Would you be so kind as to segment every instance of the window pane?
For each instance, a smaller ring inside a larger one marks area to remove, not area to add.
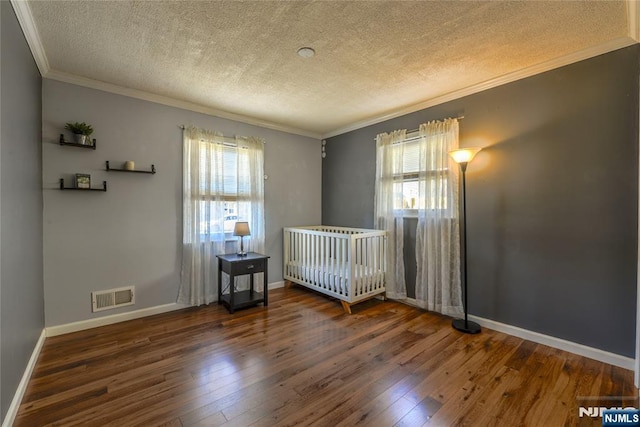
[[[403,173],[419,172],[419,151],[420,153],[418,142],[414,140],[414,142],[405,143],[403,153]]]
[[[447,209],[447,205],[448,201],[447,194],[448,181],[445,179],[437,179],[431,178],[424,181],[426,200],[420,202],[424,203],[423,209]]]
[[[202,233],[211,234],[223,234],[233,232],[235,223],[238,219],[238,209],[237,202],[239,177],[238,176],[238,150],[234,147],[225,146],[220,150],[208,150],[208,146],[203,146],[200,152],[200,194],[211,196],[210,200],[201,200],[199,206],[200,229]],[[208,142],[201,142],[202,145],[212,144]]]
[[[224,215],[223,228],[225,233],[233,232],[235,224],[238,219],[237,202],[224,202]]]
[[[395,197],[396,204],[395,209],[417,209],[419,205],[419,185],[418,181],[403,181],[394,185],[394,190],[396,194],[400,193],[402,197]]]
[[[238,151],[233,147],[227,147],[225,146],[222,151],[222,156],[217,156],[213,157],[214,153],[204,148],[200,152],[200,188],[202,194],[210,193],[218,195],[236,195],[238,190]],[[212,144],[207,141],[200,144]],[[220,183],[218,178],[222,178]]]
[[[447,176],[447,169],[437,165],[435,160],[427,162],[426,170],[420,170],[420,154],[419,141],[412,141],[404,144],[402,148],[402,170],[395,175],[394,193],[394,209],[448,209],[447,187],[448,183]],[[430,158],[436,159],[435,153],[431,153]]]

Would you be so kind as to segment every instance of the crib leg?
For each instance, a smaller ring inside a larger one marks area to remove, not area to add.
[[[344,310],[346,314],[352,314],[351,309],[351,304],[350,304],[345,301],[342,301],[341,299],[341,303]]]
[[[290,289],[294,284],[293,282],[289,280],[285,280],[285,281],[284,285],[285,289]]]

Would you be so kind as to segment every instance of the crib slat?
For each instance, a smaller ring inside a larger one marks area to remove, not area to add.
[[[368,236],[367,241],[367,262],[366,273],[368,278],[367,283],[367,287],[366,291],[369,292],[373,289],[373,284],[374,274],[373,263],[372,250],[373,238]]]
[[[314,270],[315,272],[314,277],[316,286],[321,286],[322,282],[320,275],[319,249],[319,240],[320,236],[315,234],[313,235],[314,247]]]
[[[319,250],[319,235],[313,234],[314,260],[314,279],[316,286],[321,286],[322,282],[320,274]]]
[[[304,266],[304,253],[303,244],[302,246],[304,235],[300,234],[298,235],[297,244],[297,248],[298,274],[297,274],[300,279],[302,279],[303,270]]]
[[[309,234],[305,237],[307,237],[307,249],[308,259],[307,263],[308,269],[308,279],[313,285],[314,283],[314,279],[313,275],[314,271],[313,260],[313,255],[312,248],[313,243],[312,238],[313,240],[313,235]]]
[[[301,279],[305,281],[307,277],[306,270],[308,264],[306,246],[306,241],[307,235],[303,233],[300,237],[301,239],[301,247],[302,251],[301,260],[301,266],[300,264],[302,276]]]
[[[289,271],[290,261],[290,248],[289,241],[291,234],[291,233],[286,230],[284,232],[284,254],[283,258],[284,262],[283,270],[285,275],[290,275]]]
[[[374,246],[375,268],[375,290],[379,289],[380,287],[380,250],[379,250],[381,242],[380,236],[376,236],[376,242]]]
[[[312,234],[311,237],[312,259],[312,263],[313,273],[312,280],[314,285],[318,286],[319,282],[318,273],[318,267],[317,248],[318,250],[317,243],[318,237],[316,234]]]
[[[337,258],[336,251],[336,238],[332,236],[330,237],[331,251],[332,256],[331,261],[331,274],[330,278],[331,284],[331,290],[335,291],[339,291],[336,285],[336,276],[335,278],[336,272],[336,262]]]
[[[323,268],[323,281],[327,289],[330,289],[329,278],[328,274],[329,264],[329,242],[330,236],[323,236],[322,239],[323,245],[322,243],[323,251],[323,262],[322,260]]]
[[[316,235],[316,247],[317,247],[316,251],[317,267],[316,267],[318,272],[317,279],[319,283],[318,284],[324,287],[323,271],[322,248],[322,241],[323,237],[320,235]]]
[[[347,256],[345,248],[346,248],[347,240],[343,238],[340,241],[340,256],[339,273],[341,292],[343,295],[348,296],[349,294],[349,290],[346,282],[347,280],[347,274],[346,270],[347,262]]]
[[[340,271],[342,259],[341,258],[341,253],[340,248],[342,240],[343,239],[340,239],[336,238],[336,266],[335,285],[338,291],[342,294],[344,294],[344,290],[340,288],[340,279],[341,271]]]
[[[365,265],[366,259],[366,248],[365,239],[359,239],[360,260],[359,265],[359,295],[361,295],[365,292],[366,278],[364,272]]]
[[[359,274],[358,272],[359,280],[359,295],[361,295],[365,292],[366,278],[364,272],[366,256],[366,250],[365,239],[359,239],[359,249],[360,253],[359,255],[360,259],[359,266]]]
[[[316,274],[318,285],[323,286],[324,282],[322,275],[321,249],[321,238],[320,234],[315,236],[316,244],[316,268],[317,274]]]
[[[355,298],[358,294],[357,287],[358,280],[357,269],[357,241],[353,237],[350,241],[350,246],[349,251],[351,255],[351,259],[349,263],[350,275],[351,294],[351,298]]]
[[[294,253],[293,257],[295,277],[299,279],[301,262],[300,245],[299,246],[300,234],[295,232],[293,241],[294,249]]]
[[[373,249],[375,246],[375,237],[367,237],[367,278],[368,276],[367,285],[367,292],[371,292],[375,289],[376,271],[376,265],[375,258],[373,255]]]
[[[366,271],[365,273],[366,265],[366,239],[362,238],[364,239],[360,239],[360,258],[359,270],[360,268],[359,276],[360,280],[359,285],[359,294],[361,295],[366,292]]]
[[[311,237],[309,234],[305,234],[304,239],[305,237],[305,261],[306,271],[305,280],[310,281],[308,282],[312,283],[311,278],[312,269],[311,262]]]
[[[348,278],[349,286],[349,291],[348,302],[352,302],[357,295],[356,288],[357,290],[357,283],[358,279],[356,275],[356,261],[357,263],[356,241],[354,237],[350,236],[349,243],[348,257],[348,261],[349,279]]]

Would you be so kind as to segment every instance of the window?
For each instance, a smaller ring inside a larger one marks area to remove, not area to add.
[[[225,138],[222,134],[190,126],[183,130],[183,242],[181,284],[177,301],[193,305],[207,304],[217,299],[217,268],[216,255],[237,250],[229,240],[233,239],[232,233],[236,220],[248,221],[251,234],[249,239],[244,239],[245,249],[259,253],[264,251],[265,222],[264,217],[264,142],[261,138],[245,137]],[[238,286],[244,286],[242,280],[238,280]]]
[[[200,229],[203,234],[222,233],[230,237],[238,217],[238,203],[239,185],[241,186],[248,181],[238,174],[239,163],[243,162],[243,153],[247,150],[230,145],[223,145],[221,150],[219,150],[212,155],[211,151],[207,150],[206,144],[212,143],[201,141],[200,160],[201,167],[200,172]],[[210,180],[212,175],[218,178],[213,186]],[[223,210],[217,209],[216,204],[222,202]]]
[[[457,267],[459,260],[459,222],[457,218],[457,208],[458,170],[453,160],[448,154],[450,150],[457,148],[459,131],[457,118],[421,124],[417,132],[410,133],[408,139],[406,130],[402,129],[377,135],[375,207],[376,228],[387,231],[388,250],[386,256],[387,265],[386,284],[387,296],[400,299],[407,297],[405,274],[405,257],[409,248],[404,245],[406,224],[403,217],[412,216],[417,218],[415,225],[415,257],[417,261],[415,297],[421,307],[451,315],[461,313],[460,271]]]
[[[393,174],[394,184],[394,209],[398,210],[402,209],[410,216],[420,209],[449,209],[448,190],[448,164],[438,164],[436,156],[429,156],[431,149],[428,140],[426,147],[421,146],[419,137],[410,137],[393,145],[394,155],[401,156],[402,161],[394,162],[396,166]],[[419,161],[426,155],[427,161]]]
[[[184,242],[236,240],[232,235],[236,221],[248,221],[253,236],[255,227],[262,235],[263,225],[263,193],[264,189],[263,174],[263,141],[259,139],[238,137],[234,140],[215,133],[191,128],[186,137],[185,150],[183,155],[185,180],[183,189],[185,225]],[[251,241],[257,240],[253,237]]]

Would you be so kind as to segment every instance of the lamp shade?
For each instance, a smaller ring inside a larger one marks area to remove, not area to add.
[[[467,163],[471,161],[474,157],[482,148],[480,147],[468,147],[470,148],[465,148],[449,151],[448,154],[453,158],[456,163]]]
[[[246,236],[250,235],[250,231],[248,222],[236,222],[234,228],[233,236]]]

